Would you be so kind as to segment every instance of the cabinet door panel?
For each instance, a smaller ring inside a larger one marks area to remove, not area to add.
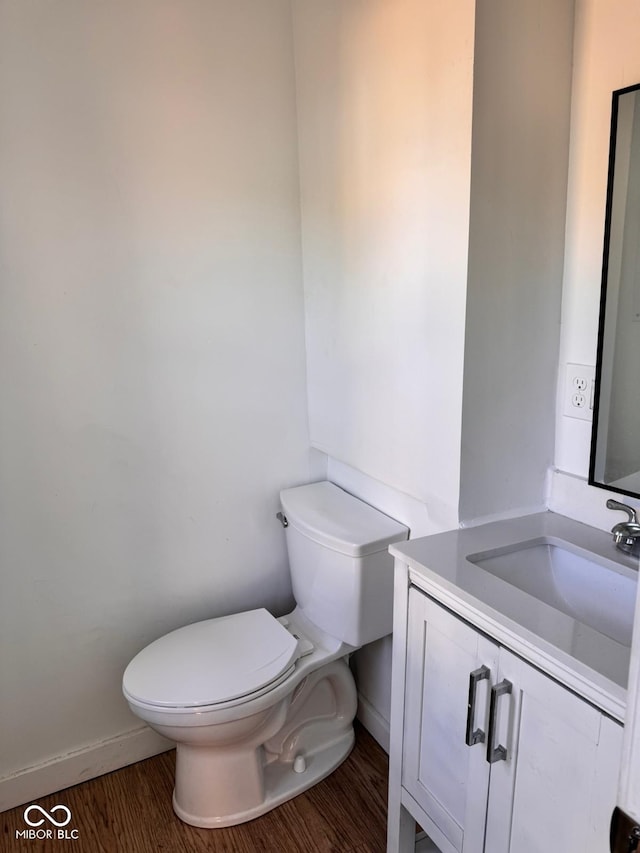
[[[485,759],[486,742],[468,746],[466,740],[470,673],[484,664],[494,674],[497,668],[498,647],[416,590],[411,590],[409,598],[409,620],[403,765],[403,785],[421,805],[455,849],[470,853],[483,850],[489,766]],[[473,729],[487,730],[490,678],[478,681]]]
[[[489,791],[486,848],[494,853],[550,853],[554,851],[579,851],[583,853],[597,853],[608,848],[608,827],[600,801],[615,798],[616,725],[586,702],[504,649],[500,649],[499,676],[508,678],[514,685],[512,704],[517,720],[508,760],[492,765]]]

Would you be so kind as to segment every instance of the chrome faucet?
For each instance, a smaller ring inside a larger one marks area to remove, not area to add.
[[[606,503],[607,508],[614,510],[619,510],[625,512],[628,516],[628,521],[617,523],[611,530],[614,542],[617,548],[627,554],[634,556],[640,555],[640,526],[636,512],[632,507],[612,499],[608,499]]]

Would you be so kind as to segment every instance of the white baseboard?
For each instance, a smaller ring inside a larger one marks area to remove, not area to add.
[[[56,757],[41,764],[27,768],[0,779],[0,812],[7,810],[115,770],[173,748],[174,744],[149,728],[144,726],[90,746]]]
[[[144,726],[90,746],[56,757],[41,764],[27,768],[0,779],[0,812],[34,801],[40,798],[140,761],[173,748],[174,744],[149,728]],[[388,754],[390,735],[389,724],[365,697],[359,694],[357,717],[362,724]]]
[[[362,694],[358,693],[358,701],[357,718],[388,755],[390,746],[390,727],[389,723]]]

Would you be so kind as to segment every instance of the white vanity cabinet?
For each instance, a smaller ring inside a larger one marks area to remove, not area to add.
[[[615,799],[622,740],[621,724],[458,616],[405,580],[403,614],[395,621],[388,853],[415,848],[415,820],[443,853],[601,853],[608,849],[609,822]]]

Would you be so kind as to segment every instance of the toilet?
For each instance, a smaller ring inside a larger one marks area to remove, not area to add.
[[[327,481],[281,491],[280,499],[294,596],[297,605],[291,613],[278,619],[262,608],[194,623],[174,631],[145,647],[129,664],[123,676],[123,693],[133,713],[162,735],[176,742],[176,769],[173,805],[176,814],[188,824],[208,828],[229,826],[253,819],[300,793],[330,774],[348,755],[354,743],[353,721],[357,704],[355,683],[347,662],[351,652],[390,633],[392,629],[393,568],[388,545],[407,538],[408,528]]]

